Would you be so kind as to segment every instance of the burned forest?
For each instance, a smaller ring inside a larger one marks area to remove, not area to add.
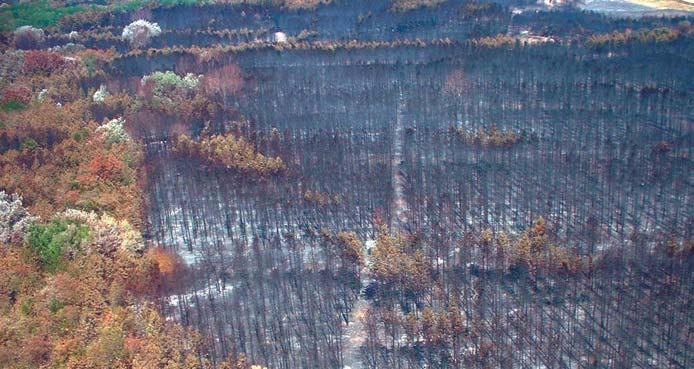
[[[694,24],[694,5],[688,0],[541,1],[527,0],[274,0],[45,1],[3,2],[0,14],[0,368],[132,369],[619,369],[636,368],[687,369],[694,366],[694,190]]]

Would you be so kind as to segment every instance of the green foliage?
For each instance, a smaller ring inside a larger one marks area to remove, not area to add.
[[[80,142],[84,140],[89,137],[89,133],[90,133],[89,129],[85,127],[80,128],[80,129],[73,133],[73,136],[72,136],[75,141]]]
[[[0,12],[0,31],[10,31],[20,26],[27,25],[43,28],[54,25],[65,16],[82,12],[89,8],[82,6],[53,7],[47,0],[40,0],[16,4],[4,8]]]
[[[88,11],[102,12],[107,11],[132,12],[149,6],[156,7],[171,7],[181,5],[201,5],[213,3],[213,1],[201,0],[135,0],[123,3],[119,2],[105,6],[85,5],[54,6],[47,0],[35,0],[27,2],[11,5],[0,10],[0,32],[10,31],[20,26],[27,25],[42,28],[53,26],[66,16]]]
[[[171,71],[161,72],[158,71],[143,77],[141,81],[142,86],[145,86],[149,96],[149,100],[153,105],[167,109],[179,107],[193,98],[199,86],[201,78],[190,73],[182,77]]]
[[[21,148],[24,150],[30,150],[30,151],[35,149],[38,147],[38,143],[33,139],[32,138],[28,138],[21,143]]]
[[[32,315],[33,311],[34,304],[34,300],[31,298],[29,298],[23,302],[21,306],[21,310],[24,315],[27,316]]]
[[[64,303],[54,298],[50,300],[49,307],[49,311],[53,314],[55,314],[62,309],[65,305]]]
[[[7,112],[13,111],[17,111],[25,109],[27,107],[24,103],[17,101],[9,101],[0,105],[0,110]]]
[[[41,259],[43,265],[47,270],[52,271],[59,269],[65,252],[72,249],[77,249],[82,242],[89,237],[89,230],[88,226],[74,222],[58,221],[54,221],[45,225],[32,225],[29,230],[28,244],[38,254]]]
[[[90,55],[88,55],[84,57],[83,56],[82,60],[86,68],[89,75],[92,76],[95,74],[98,69],[98,60],[96,56]]]
[[[113,10],[123,12],[130,12],[144,8],[149,6],[154,7],[172,7],[182,5],[191,6],[198,5],[213,4],[215,0],[134,0],[124,3],[118,3],[114,5]]]

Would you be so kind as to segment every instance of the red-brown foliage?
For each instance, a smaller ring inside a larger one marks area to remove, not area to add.
[[[42,74],[47,75],[66,67],[67,63],[66,59],[59,54],[53,52],[41,51],[32,51],[25,53],[25,62],[23,68],[23,72],[29,74]]]
[[[3,91],[1,103],[15,102],[19,102],[25,104],[29,103],[31,100],[31,89],[23,85],[18,85],[15,84],[11,85]]]

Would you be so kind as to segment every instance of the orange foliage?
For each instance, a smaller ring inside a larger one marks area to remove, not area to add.
[[[115,180],[119,178],[125,166],[121,160],[111,153],[106,153],[104,154],[100,153],[95,155],[87,165],[89,177],[85,180],[90,182],[94,180],[94,177],[103,180]]]
[[[48,219],[54,213],[72,207],[90,210],[109,211],[118,217],[127,219],[134,225],[140,225],[140,209],[141,198],[136,169],[141,159],[141,149],[132,142],[125,142],[108,147],[96,130],[97,125],[89,120],[89,114],[86,103],[78,102],[59,107],[49,103],[35,105],[24,111],[5,116],[5,128],[0,131],[0,146],[9,150],[0,153],[0,189],[22,195],[31,212]],[[33,146],[25,145],[29,141]]]
[[[165,278],[170,278],[174,277],[177,273],[183,270],[184,265],[181,260],[179,256],[175,253],[169,250],[162,248],[154,248],[149,250],[148,256],[153,259],[157,266],[160,274]]]
[[[488,131],[484,128],[480,128],[476,131],[469,131],[463,127],[451,127],[451,130],[459,139],[468,144],[480,145],[487,147],[510,147],[520,142],[521,142],[521,136],[512,130],[501,131],[496,126],[492,126]]]

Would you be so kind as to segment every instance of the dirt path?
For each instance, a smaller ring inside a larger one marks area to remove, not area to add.
[[[405,179],[403,161],[404,122],[403,112],[404,108],[404,98],[400,90],[397,103],[396,118],[392,147],[392,171],[391,178],[393,185],[394,198],[391,207],[391,229],[400,229],[409,222],[407,216],[408,208],[406,198],[404,193]]]
[[[371,264],[368,248],[375,241],[368,241],[364,244],[368,250],[364,250],[366,262],[360,274],[362,288],[358,299],[352,308],[349,324],[344,327],[342,339],[343,369],[361,369],[365,367],[361,358],[361,348],[366,342],[367,334],[364,320],[371,304],[365,298],[364,288],[371,282],[368,273],[368,269]],[[404,117],[403,118],[404,100],[401,89],[398,96],[391,152],[392,152],[392,166],[391,179],[394,194],[391,206],[391,218],[390,225],[391,229],[402,229],[408,221],[408,207],[404,192],[405,180],[403,165]]]
[[[350,322],[343,331],[343,340],[342,344],[343,352],[343,369],[362,369],[363,365],[360,352],[361,348],[366,341],[367,335],[364,319],[369,307],[369,303],[365,298],[362,290],[359,298],[353,306],[350,318]]]

